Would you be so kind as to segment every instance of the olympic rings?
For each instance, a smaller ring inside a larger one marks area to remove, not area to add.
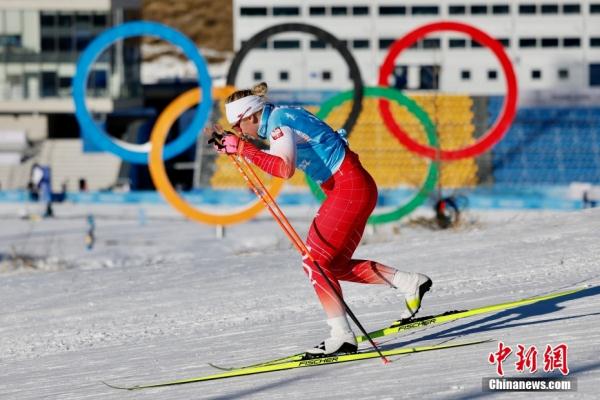
[[[182,113],[200,101],[200,91],[198,87],[187,91],[180,95],[165,108],[158,118],[152,130],[151,137],[151,147],[149,155],[149,167],[152,179],[156,188],[163,196],[168,203],[188,218],[209,224],[220,225],[228,225],[242,222],[251,218],[260,212],[265,207],[259,198],[250,205],[239,211],[226,214],[215,214],[204,212],[193,207],[182,198],[172,186],[166,173],[162,155],[165,140],[172,125]],[[282,179],[274,178],[272,183],[268,190],[274,198],[278,195],[284,183]],[[213,92],[214,98],[224,98],[233,92],[233,88],[227,87]]]
[[[293,31],[309,33],[330,44],[339,52],[348,65],[354,89],[337,95],[325,102],[316,115],[324,119],[334,107],[350,99],[354,100],[350,114],[343,127],[350,134],[362,109],[362,96],[379,97],[395,101],[404,106],[417,117],[425,129],[429,146],[419,144],[407,135],[393,120],[388,100],[380,99],[379,109],[386,125],[399,141],[411,151],[431,159],[426,179],[416,195],[404,205],[391,212],[371,216],[368,222],[374,224],[394,221],[406,215],[422,204],[435,185],[439,175],[438,164],[440,160],[455,160],[477,155],[490,148],[500,140],[514,119],[517,101],[517,84],[514,69],[501,44],[479,29],[463,23],[453,22],[438,22],[425,25],[414,30],[393,44],[380,70],[379,85],[387,85],[387,80],[393,69],[395,60],[401,52],[429,33],[444,30],[452,30],[467,34],[474,40],[488,47],[499,60],[506,77],[507,93],[500,116],[492,128],[480,139],[470,146],[458,150],[444,151],[439,149],[435,128],[427,114],[414,102],[401,93],[387,87],[374,87],[364,88],[359,68],[348,48],[332,34],[318,27],[301,23],[292,23],[275,25],[256,34],[245,43],[232,61],[227,77],[229,87],[212,91],[211,81],[204,59],[198,52],[194,43],[181,33],[164,25],[152,22],[138,21],[123,24],[106,30],[90,43],[79,59],[73,83],[73,94],[76,116],[84,137],[91,140],[102,149],[113,153],[129,163],[148,164],[153,181],[157,189],[173,207],[189,218],[206,223],[225,225],[241,222],[252,217],[263,209],[260,199],[240,211],[228,214],[212,214],[195,209],[176,193],[167,176],[163,162],[182,152],[194,143],[212,108],[212,96],[223,98],[232,92],[234,83],[242,61],[249,51],[274,34]],[[152,131],[150,142],[142,145],[130,144],[111,137],[97,126],[86,107],[85,98],[86,86],[90,68],[99,54],[115,41],[139,35],[156,36],[177,45],[195,65],[199,76],[200,88],[193,89],[177,97],[160,115]],[[184,111],[197,104],[196,112],[191,124],[180,136],[165,146],[166,137],[171,126]],[[283,180],[274,179],[269,190],[275,197],[283,187]],[[323,195],[318,186],[307,177],[310,188],[318,198]],[[200,102],[201,89],[206,97]]]
[[[211,85],[211,79],[204,60],[191,40],[177,30],[155,22],[137,21],[122,24],[106,30],[91,42],[82,54],[77,64],[76,73],[73,80],[73,96],[75,107],[75,114],[84,136],[92,141],[103,150],[111,152],[126,161],[139,164],[148,164],[148,158],[149,144],[139,145],[128,143],[111,137],[97,125],[86,106],[85,99],[86,86],[90,68],[99,54],[113,42],[130,37],[145,35],[155,36],[178,46],[194,64],[197,70],[201,87],[206,95],[202,102],[198,104],[196,113],[189,127],[180,135],[165,147],[164,158],[169,159],[181,153],[195,143],[197,134],[202,128],[212,108]]]
[[[424,25],[410,32],[393,43],[380,70],[379,85],[388,87],[388,78],[394,67],[394,61],[400,53],[426,35],[432,32],[452,30],[465,33],[477,42],[488,47],[499,60],[506,77],[507,95],[504,101],[502,112],[493,127],[478,140],[474,144],[461,149],[446,151],[417,143],[393,120],[388,101],[380,100],[379,109],[386,126],[398,139],[404,145],[410,150],[431,159],[456,160],[478,155],[489,149],[501,139],[508,129],[515,117],[518,92],[516,76],[512,64],[501,43],[479,29],[464,23],[443,21]]]
[[[397,220],[410,213],[419,206],[425,202],[429,194],[435,187],[439,174],[437,161],[431,161],[429,167],[426,178],[422,186],[416,194],[405,204],[392,211],[377,215],[371,215],[367,223],[376,224],[391,222]],[[400,92],[391,88],[381,87],[365,87],[365,97],[383,97],[395,101],[399,104],[405,106],[409,112],[413,113],[421,123],[425,129],[428,141],[433,147],[438,145],[435,126],[427,114],[417,103]],[[325,119],[334,108],[351,99],[352,95],[352,91],[346,91],[335,96],[325,102],[316,114],[318,118]],[[319,186],[306,175],[306,180],[312,192],[318,200],[323,201],[325,197]]]
[[[227,76],[227,85],[231,86],[235,86],[235,81],[242,61],[250,51],[258,46],[271,36],[279,33],[288,32],[302,32],[312,34],[323,41],[329,43],[338,51],[349,67],[350,78],[353,82],[354,88],[353,104],[349,115],[343,126],[349,136],[356,123],[362,109],[363,88],[364,86],[359,68],[354,58],[346,46],[338,39],[330,33],[318,27],[312,25],[301,23],[285,23],[272,26],[259,32],[246,41],[241,48],[236,54],[230,66]]]

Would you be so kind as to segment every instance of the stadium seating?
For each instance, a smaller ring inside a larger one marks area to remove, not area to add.
[[[518,184],[568,184],[574,181],[600,183],[600,137],[598,130],[600,123],[600,107],[540,107],[534,108],[524,107],[519,109],[517,116],[508,133],[492,150],[493,166],[493,175],[495,183]],[[502,98],[495,97],[489,99],[488,109],[491,122],[498,114],[502,104]]]

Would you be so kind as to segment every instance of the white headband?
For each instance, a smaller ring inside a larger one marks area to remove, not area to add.
[[[247,117],[263,109],[266,100],[263,96],[250,95],[226,104],[225,105],[226,113],[228,122],[232,125],[237,124],[242,118]]]

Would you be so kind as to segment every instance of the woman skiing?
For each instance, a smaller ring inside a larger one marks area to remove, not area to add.
[[[220,153],[241,155],[267,173],[285,179],[291,178],[297,166],[320,185],[327,197],[318,211],[310,227],[307,239],[307,247],[339,294],[342,293],[339,281],[389,285],[404,295],[405,307],[400,318],[410,318],[419,310],[422,298],[432,285],[431,279],[423,274],[403,272],[370,260],[351,259],[361,239],[369,216],[375,207],[377,199],[377,187],[372,177],[361,165],[358,155],[350,150],[343,131],[336,132],[324,122],[303,108],[275,106],[266,100],[267,84],[263,82],[250,89],[237,91],[226,99],[225,107],[227,119],[238,135],[226,132],[216,124],[214,130],[220,138],[220,145],[215,147]],[[327,315],[327,323],[330,327],[330,337],[308,352],[314,355],[328,355],[357,352],[357,342],[348,322],[345,309],[339,298],[316,267],[309,259],[304,259],[303,267]],[[268,152],[263,151],[248,141],[239,146],[244,137],[267,139],[270,147]]]

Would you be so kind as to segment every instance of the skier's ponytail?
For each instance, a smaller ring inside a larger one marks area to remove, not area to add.
[[[251,95],[265,97],[268,91],[268,86],[266,82],[262,82],[255,85],[250,89],[239,90],[233,93],[226,99],[225,103],[229,103]]]
[[[261,97],[265,97],[268,91],[268,86],[266,82],[262,82],[252,87],[251,91],[253,95],[256,95]]]

